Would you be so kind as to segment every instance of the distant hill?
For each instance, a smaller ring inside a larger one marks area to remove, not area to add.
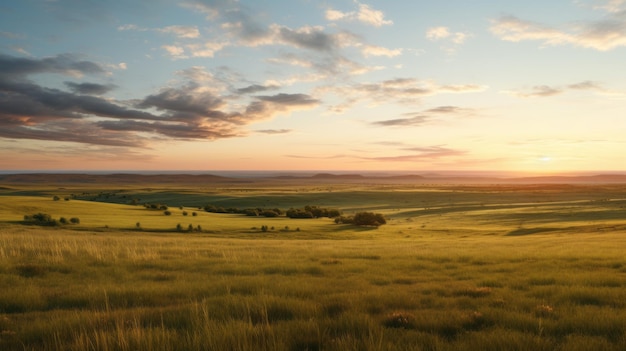
[[[187,184],[236,181],[231,178],[207,174],[203,175],[175,174],[154,175],[128,174],[121,173],[117,174],[74,174],[36,173],[30,174],[16,174],[0,175],[0,182],[5,183],[33,183],[37,184],[48,183],[81,183],[85,184],[94,183],[130,184],[155,183],[162,183],[166,184],[183,183]]]
[[[210,174],[144,174],[126,173],[104,174],[74,173],[24,173],[22,174],[8,174],[0,175],[0,183],[5,184],[17,183],[26,184],[196,184],[219,183],[245,183],[269,181],[301,182],[305,181],[312,182],[318,181],[323,183],[336,182],[356,183],[361,182],[391,183],[395,182],[406,183],[441,184],[577,184],[626,183],[626,174],[583,175],[577,176],[543,176],[502,178],[504,177],[483,177],[472,175],[447,175],[437,174],[419,175],[415,174],[397,175],[378,175],[320,173],[305,175],[287,175],[270,177],[249,175],[245,177],[229,177]]]

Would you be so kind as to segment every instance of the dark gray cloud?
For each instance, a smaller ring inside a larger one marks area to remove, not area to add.
[[[244,88],[237,89],[237,93],[242,94],[253,94],[270,90],[274,90],[280,88],[279,86],[275,85],[259,85],[255,84]]]
[[[259,100],[273,103],[285,106],[297,106],[316,105],[320,103],[320,100],[314,99],[310,96],[306,94],[291,94],[281,93],[276,95],[268,96],[256,96]]]
[[[36,59],[17,57],[0,54],[0,80],[23,78],[28,75],[40,73],[58,73],[68,75],[99,74],[106,73],[102,66],[96,63],[88,61],[79,61],[76,55],[64,54],[41,59]]]
[[[85,83],[63,82],[69,89],[75,93],[81,94],[92,95],[102,95],[116,88],[116,86],[111,84],[106,85],[94,83]]]
[[[103,121],[97,122],[98,126],[105,130],[129,132],[144,132],[156,134],[178,139],[202,139],[211,140],[239,136],[239,134],[231,127],[224,126],[220,127],[212,126],[206,126],[194,124],[167,123],[163,122],[152,122],[128,120],[118,120],[116,121]]]
[[[147,145],[149,138],[213,140],[243,135],[242,127],[254,121],[270,118],[277,113],[288,112],[295,109],[316,107],[320,101],[305,94],[283,94],[256,96],[247,98],[247,106],[234,108],[228,104],[228,99],[237,99],[238,96],[220,97],[216,92],[192,80],[179,87],[169,87],[135,101],[132,105],[98,97],[116,87],[109,84],[64,82],[70,91],[41,86],[29,80],[29,76],[44,73],[56,73],[68,75],[99,74],[104,72],[100,65],[87,61],[81,61],[71,55],[59,55],[51,58],[35,59],[25,59],[0,54],[0,137],[15,139],[29,139],[78,142],[91,144],[129,147]],[[253,85],[242,89],[241,94],[269,90],[279,87]]]
[[[297,47],[313,50],[330,52],[337,48],[337,41],[333,35],[325,33],[322,29],[310,27],[306,27],[296,30],[283,26],[274,28],[275,32],[280,40],[286,43],[291,44]]]

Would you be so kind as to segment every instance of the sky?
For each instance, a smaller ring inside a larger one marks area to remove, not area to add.
[[[400,0],[178,0],[19,0],[0,3],[0,170],[290,170],[491,171],[540,173],[626,171],[626,0],[475,0],[408,1]]]

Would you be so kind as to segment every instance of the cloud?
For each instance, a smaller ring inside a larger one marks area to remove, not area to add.
[[[252,102],[246,109],[246,115],[257,120],[267,118],[279,112],[284,113],[290,113],[291,111],[314,108],[320,104],[320,100],[315,99],[306,94],[293,94],[279,93],[279,94],[268,96],[256,96],[257,101]]]
[[[440,106],[433,108],[420,112],[404,114],[410,116],[410,117],[385,120],[373,122],[370,125],[388,127],[396,127],[417,126],[425,124],[437,117],[437,115],[463,115],[465,116],[474,114],[474,110],[455,106]]]
[[[362,23],[376,27],[380,27],[386,25],[392,25],[393,21],[385,19],[383,11],[376,10],[368,5],[359,3],[357,2],[359,10],[350,12],[343,12],[330,8],[325,11],[325,18],[330,21],[346,20],[349,21],[358,21]]]
[[[186,58],[189,56],[185,55],[185,50],[184,48],[180,46],[170,45],[163,45],[162,47],[168,54],[174,58],[178,58],[178,59],[182,58]]]
[[[72,91],[79,94],[94,95],[102,95],[117,87],[111,84],[105,85],[94,83],[84,83],[64,82],[65,85]]]
[[[597,83],[592,81],[582,81],[582,82],[571,84],[565,86],[557,87],[559,86],[539,85],[533,87],[528,91],[505,91],[503,92],[513,96],[524,98],[549,97],[559,95],[565,93],[570,90],[576,90],[580,91],[587,90],[594,90],[600,92],[609,92]]]
[[[272,135],[283,134],[287,134],[292,132],[292,130],[290,129],[268,129],[264,130],[258,130],[255,132],[259,133]]]
[[[411,147],[404,147],[396,151],[403,154],[392,156],[362,156],[362,154],[367,154],[367,152],[362,152],[359,154],[339,154],[328,156],[324,156],[290,155],[285,155],[286,157],[302,159],[344,159],[361,161],[399,163],[414,162],[427,162],[452,157],[463,156],[467,154],[466,151],[454,149],[439,145],[433,146]]]
[[[409,118],[405,118],[386,120],[373,122],[372,125],[383,126],[387,127],[390,126],[415,126],[424,124],[429,121],[430,118],[427,116],[416,116]]]
[[[222,49],[230,44],[226,42],[206,42],[199,44],[188,44],[184,46],[190,51],[191,57],[214,57],[215,53],[221,51]]]
[[[361,50],[365,57],[372,56],[380,56],[393,57],[401,55],[403,50],[401,49],[390,49],[378,46],[368,45],[363,45]]]
[[[291,94],[281,93],[271,96],[256,96],[259,100],[273,103],[288,106],[306,106],[317,105],[321,102],[319,100],[311,98],[308,94]]]
[[[626,0],[609,0],[604,3],[604,4],[596,6],[594,6],[594,9],[598,9],[606,11],[610,13],[617,13],[623,11],[626,4]]]
[[[446,27],[441,26],[437,27],[433,27],[427,30],[426,37],[426,38],[430,40],[435,41],[443,39],[448,38],[451,34],[448,28]]]
[[[507,41],[515,42],[526,41],[538,41],[547,46],[564,45],[568,44],[573,46],[594,49],[600,51],[608,51],[619,47],[626,46],[626,17],[620,12],[615,12],[608,15],[601,20],[593,21],[582,21],[575,25],[572,25],[564,29],[558,29],[537,23],[523,20],[513,16],[504,16],[492,21],[491,29],[492,33],[501,39]]]
[[[139,31],[143,32],[150,31],[168,34],[172,34],[178,38],[185,39],[199,38],[200,32],[196,26],[173,25],[160,28],[148,28],[140,27],[134,24],[126,24],[117,27],[118,31]]]
[[[163,28],[155,29],[159,32],[177,35],[178,38],[198,38],[200,35],[199,29],[195,26],[171,25],[173,26],[168,26]]]
[[[274,90],[280,88],[278,85],[262,85],[255,84],[242,88],[236,90],[240,94],[253,94],[261,92],[270,90]]]
[[[98,97],[116,87],[110,84],[64,82],[69,91],[45,87],[31,82],[28,77],[35,74],[48,73],[59,73],[72,76],[79,74],[104,73],[100,65],[92,62],[77,60],[71,56],[61,55],[53,58],[33,59],[20,59],[0,54],[0,138],[75,142],[89,144],[128,147],[146,147],[150,140],[184,139],[189,140],[212,140],[245,135],[242,126],[283,113],[317,106],[322,102],[306,94],[280,94],[247,97],[247,94],[278,88],[271,85],[245,87],[236,95],[220,96],[221,91],[232,93],[225,78],[217,78],[201,67],[193,67],[176,73],[185,81],[177,86],[168,86],[130,104]],[[231,105],[230,100],[237,101]]]
[[[454,54],[457,50],[460,45],[464,44],[467,39],[472,35],[467,33],[461,32],[452,32],[448,27],[442,26],[428,28],[426,34],[426,38],[434,42],[443,42],[441,49],[450,54]]]
[[[366,157],[362,157],[362,159],[381,162],[415,162],[426,161],[449,157],[462,156],[468,153],[465,151],[448,148],[441,146],[429,146],[427,147],[418,147],[406,148],[403,150],[413,152],[413,153],[394,156]]]
[[[18,77],[20,78],[28,75],[42,73],[56,73],[76,77],[81,77],[86,74],[101,74],[106,72],[101,65],[89,61],[79,60],[76,55],[64,54],[41,59],[25,58],[21,58],[0,54],[0,79],[10,79]]]
[[[415,104],[419,102],[420,98],[442,94],[451,93],[457,94],[481,92],[487,89],[487,86],[475,84],[447,85],[441,85],[429,80],[419,80],[412,78],[397,78],[371,83],[363,83],[339,87],[327,87],[318,89],[320,94],[329,93],[338,96],[342,96],[345,101],[351,101],[354,103],[365,100],[373,104],[398,102],[399,103]],[[343,106],[342,111],[349,106]],[[337,107],[334,105],[331,110]]]

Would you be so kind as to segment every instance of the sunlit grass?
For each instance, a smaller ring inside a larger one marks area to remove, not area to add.
[[[327,219],[305,220],[273,219],[203,213],[185,219],[197,220],[206,231],[180,234],[172,227],[184,217],[177,206],[170,217],[135,206],[76,201],[53,201],[51,197],[2,197],[0,210],[0,267],[0,349],[5,350],[495,350],[623,350],[626,346],[626,233],[624,223],[613,215],[591,216],[588,212],[615,211],[615,205],[580,202],[541,208],[510,206],[506,208],[454,206],[438,210],[419,208],[396,208],[390,195],[388,208],[380,208],[391,220],[379,229],[362,229],[338,225]],[[18,224],[26,211],[81,217],[81,224],[50,228]],[[276,227],[266,234],[250,229],[264,225]],[[526,228],[551,228],[545,231],[521,232]],[[512,203],[527,203],[526,192]],[[441,193],[458,204],[454,195]],[[280,231],[286,226],[302,230]],[[472,197],[479,204],[481,193]],[[582,217],[563,215],[580,212]]]

